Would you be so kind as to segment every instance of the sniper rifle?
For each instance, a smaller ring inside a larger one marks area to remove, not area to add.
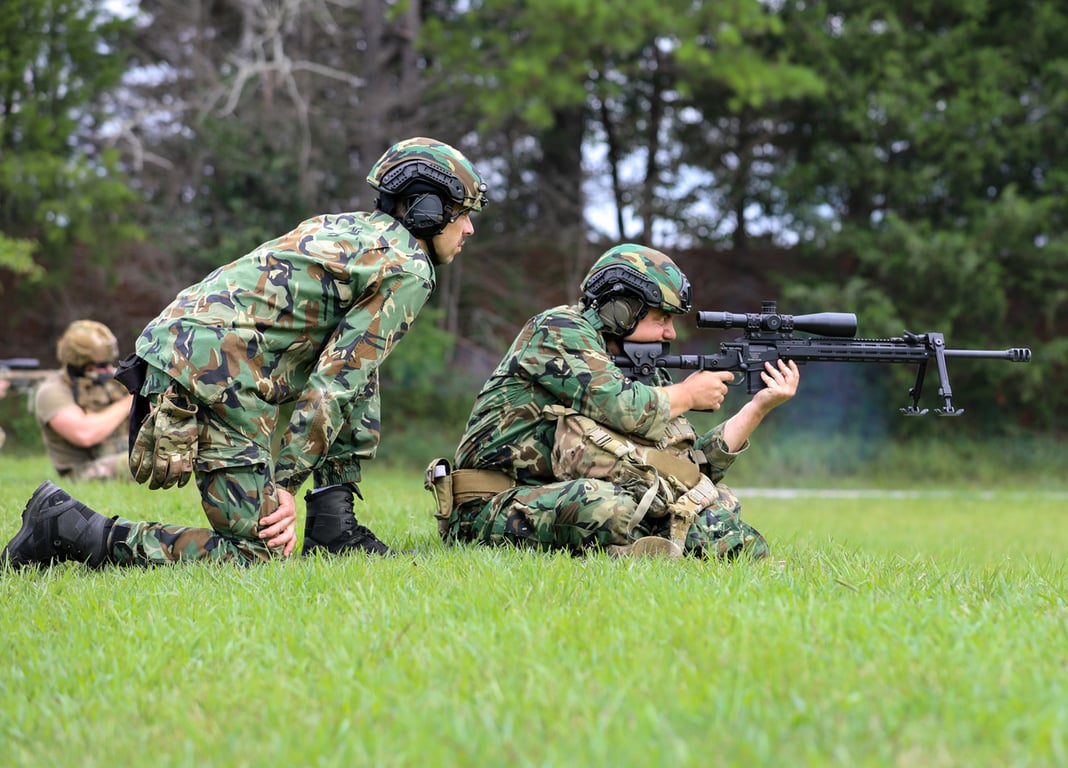
[[[777,313],[776,302],[763,302],[761,312],[743,314],[713,311],[698,311],[697,326],[701,328],[726,329],[738,328],[744,331],[740,338],[722,342],[716,354],[670,355],[668,344],[660,342],[648,343],[624,342],[622,355],[615,356],[614,361],[628,377],[650,384],[655,368],[714,371],[732,371],[741,375],[734,383],[746,382],[748,394],[752,394],[766,387],[761,377],[765,363],[792,359],[799,364],[810,362],[911,364],[917,367],[915,384],[909,389],[911,404],[899,410],[906,415],[925,415],[929,410],[919,405],[928,363],[933,360],[939,381],[938,393],[943,403],[934,413],[945,416],[958,416],[964,411],[954,408],[946,358],[981,358],[1028,362],[1032,356],[1030,348],[1012,348],[1003,350],[947,349],[944,334],[936,332],[917,334],[904,331],[902,336],[883,339],[857,339],[857,315],[850,313],[827,312],[795,316]],[[795,331],[808,335],[796,336]]]

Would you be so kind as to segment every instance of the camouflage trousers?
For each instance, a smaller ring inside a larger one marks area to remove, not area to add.
[[[546,550],[561,549],[576,554],[610,545],[626,545],[644,536],[670,537],[670,516],[646,517],[635,524],[638,499],[622,487],[608,481],[587,478],[535,486],[519,486],[500,493],[486,502],[469,502],[453,511],[444,539],[488,545],[513,544]],[[726,486],[716,486],[717,498],[700,510],[686,533],[684,552],[693,556],[732,558],[740,554],[756,558],[766,557],[769,550],[766,540],[756,529],[741,520],[739,500]]]
[[[282,549],[271,549],[257,535],[261,518],[274,512],[279,504],[273,465],[262,461],[264,451],[251,443],[246,434],[229,424],[213,411],[205,408],[199,436],[200,450],[194,465],[194,479],[200,493],[202,507],[211,528],[202,528],[153,522],[136,522],[117,517],[108,539],[108,552],[112,562],[122,565],[160,565],[184,561],[212,561],[245,564],[282,558]]]
[[[278,505],[278,498],[273,481],[263,467],[253,465],[196,473],[195,478],[211,529],[166,524],[157,522],[133,522],[120,517],[115,520],[108,541],[108,551],[111,561],[120,565],[161,565],[184,561],[203,560],[244,564],[281,558],[281,550],[271,550],[257,535],[260,517],[274,512]]]

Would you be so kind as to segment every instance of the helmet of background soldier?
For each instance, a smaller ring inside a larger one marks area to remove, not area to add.
[[[688,279],[672,260],[662,252],[640,245],[628,243],[613,247],[599,257],[581,283],[582,301],[585,306],[595,308],[604,323],[606,333],[623,336],[630,333],[651,307],[673,314],[685,314],[691,310],[691,287]]]
[[[488,201],[486,195],[487,186],[478,172],[463,154],[448,144],[426,137],[415,137],[398,142],[388,149],[370,169],[366,181],[380,194],[375,207],[393,215],[398,201],[404,201],[404,211],[400,222],[415,236],[422,239],[434,236],[465,213],[479,212]]]
[[[56,353],[60,363],[71,369],[81,369],[90,364],[114,364],[119,354],[117,339],[109,328],[102,323],[90,320],[78,320],[70,324],[58,341]]]

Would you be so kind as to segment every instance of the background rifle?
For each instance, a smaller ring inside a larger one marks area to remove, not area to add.
[[[775,302],[763,302],[760,313],[741,314],[703,310],[697,313],[698,328],[744,329],[743,337],[720,343],[718,354],[670,355],[667,343],[623,343],[623,353],[613,360],[630,378],[649,383],[656,368],[690,370],[731,371],[743,374],[735,383],[746,382],[748,393],[752,394],[766,387],[761,377],[765,363],[783,359],[797,362],[878,363],[914,364],[918,367],[915,383],[908,391],[913,402],[899,411],[908,415],[923,415],[929,411],[918,407],[928,363],[933,360],[939,381],[938,393],[944,404],[934,412],[940,415],[959,416],[964,410],[954,408],[946,358],[958,357],[1000,359],[1016,362],[1029,362],[1032,350],[1025,348],[998,350],[948,349],[942,332],[916,334],[905,331],[902,336],[883,339],[856,339],[857,321],[855,314],[831,312],[795,316],[777,313]],[[795,332],[814,335],[794,336]]]
[[[39,360],[35,358],[28,358],[20,357],[14,358],[0,359],[0,378],[10,382],[11,389],[24,392],[29,400],[32,396],[36,385],[51,373],[51,370],[41,370]]]

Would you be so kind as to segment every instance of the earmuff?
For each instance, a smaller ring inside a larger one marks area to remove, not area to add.
[[[399,221],[417,238],[428,239],[439,233],[452,221],[453,203],[461,203],[465,198],[465,191],[462,182],[458,176],[423,160],[415,160],[399,164],[383,176],[379,186],[381,192],[404,202],[405,212]],[[383,210],[393,213],[393,205],[388,211],[383,204]]]
[[[606,331],[615,335],[624,336],[630,333],[647,313],[650,307],[659,307],[662,301],[662,291],[655,281],[626,265],[615,265],[599,271],[589,278],[585,286],[582,299],[585,306],[595,308],[605,325]]]
[[[444,227],[447,222],[447,217],[444,204],[440,197],[434,193],[426,192],[406,198],[405,212],[401,220],[402,225],[416,237],[422,239],[428,239],[439,233]]]

